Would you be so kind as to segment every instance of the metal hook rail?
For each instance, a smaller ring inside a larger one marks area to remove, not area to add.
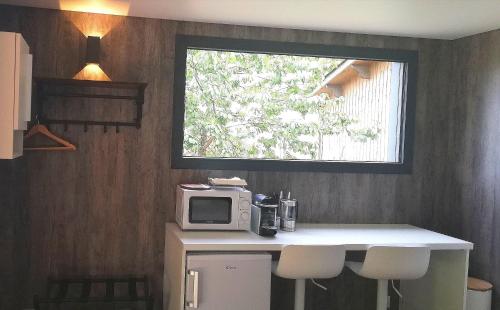
[[[108,127],[115,128],[117,133],[119,132],[119,127],[134,127],[138,129],[141,127],[142,113],[146,83],[119,82],[111,81],[101,81],[81,80],[67,79],[45,78],[35,78],[36,88],[37,114],[36,118],[43,124],[47,125],[56,124],[64,125],[66,131],[69,125],[83,125],[85,133],[89,126],[102,126],[106,134]],[[129,122],[123,121],[80,120],[76,119],[53,119],[46,116],[44,110],[44,106],[51,97],[70,98],[101,99],[116,101],[133,101],[136,106],[136,115],[134,120]],[[85,90],[90,88],[98,89],[123,89],[135,91],[135,95],[122,95],[85,93]],[[66,90],[53,90],[58,87]]]

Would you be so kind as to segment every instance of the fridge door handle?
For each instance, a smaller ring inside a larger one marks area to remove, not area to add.
[[[189,270],[187,274],[187,283],[186,287],[188,288],[192,287],[193,288],[192,295],[192,300],[190,301],[186,300],[186,305],[187,307],[197,309],[198,307],[199,287],[199,272],[197,271]]]

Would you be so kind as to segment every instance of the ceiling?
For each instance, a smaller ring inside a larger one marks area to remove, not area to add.
[[[167,19],[245,25],[265,26],[286,28],[389,35],[443,39],[454,39],[500,28],[500,0],[495,0],[0,0],[0,3],[68,10]]]

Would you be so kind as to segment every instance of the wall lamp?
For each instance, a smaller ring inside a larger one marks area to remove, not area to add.
[[[86,59],[86,64],[99,64],[100,58],[100,42],[101,38],[96,36],[88,36],[87,40]]]
[[[88,36],[86,40],[87,45],[86,48],[86,52],[84,60],[85,65],[78,73],[73,76],[73,79],[84,80],[109,81],[111,80],[106,74],[100,67],[100,48],[101,36]]]

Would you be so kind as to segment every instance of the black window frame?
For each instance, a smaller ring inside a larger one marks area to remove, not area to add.
[[[177,35],[175,43],[175,56],[172,141],[171,168],[176,169],[242,170],[247,171],[297,171],[320,172],[361,173],[402,174],[410,174],[412,169],[416,106],[416,88],[418,55],[417,51],[411,50],[314,44],[214,37],[183,35]],[[220,51],[309,56],[401,62],[406,64],[406,68],[404,77],[406,89],[403,93],[402,102],[399,162],[392,163],[386,162],[288,160],[225,158],[183,157],[185,98],[185,82],[187,50],[191,48]]]

